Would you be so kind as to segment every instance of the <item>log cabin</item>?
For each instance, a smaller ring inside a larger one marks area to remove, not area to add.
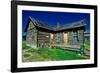
[[[58,47],[66,49],[67,48],[71,48],[80,49],[80,47],[83,43],[84,45],[84,35],[86,23],[86,20],[85,19],[70,23],[71,24],[66,24],[62,26],[61,26],[58,22],[56,27],[49,27],[51,26],[41,21],[36,19],[29,16],[27,24],[25,29],[26,35],[26,41],[27,45],[28,45],[34,48],[45,48]]]

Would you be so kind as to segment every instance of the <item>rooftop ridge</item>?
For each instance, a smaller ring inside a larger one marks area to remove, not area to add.
[[[50,27],[50,25],[44,22],[34,18],[30,16],[29,17],[33,23],[35,23],[36,26],[47,29],[54,31],[57,31],[67,29],[79,27],[87,25],[86,24],[86,19],[84,19],[74,22],[66,24],[62,26],[61,27],[59,23],[59,28],[56,27],[58,26],[54,27]]]

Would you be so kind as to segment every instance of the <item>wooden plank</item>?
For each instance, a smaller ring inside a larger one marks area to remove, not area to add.
[[[52,46],[65,48],[75,48],[80,49],[80,45],[72,45],[60,44],[52,44]]]

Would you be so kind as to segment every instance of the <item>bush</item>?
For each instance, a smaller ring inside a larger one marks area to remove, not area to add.
[[[27,46],[25,42],[22,42],[22,49],[27,49],[32,47],[28,46]]]
[[[88,40],[86,40],[84,44],[85,50],[90,50],[90,41]]]
[[[31,55],[29,54],[24,54],[24,57],[29,57]]]

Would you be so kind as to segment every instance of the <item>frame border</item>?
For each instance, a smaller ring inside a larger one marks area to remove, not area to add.
[[[56,3],[39,2],[27,1],[11,1],[11,72],[19,72],[32,71],[36,71],[51,70],[65,69],[69,69],[82,68],[97,67],[97,6],[95,5],[86,5],[74,4],[70,4]],[[36,6],[40,6],[53,7],[57,7],[66,8],[66,7],[70,8],[74,8],[89,9],[94,9],[94,25],[95,23],[94,30],[94,49],[95,47],[94,54],[94,64],[87,64],[73,65],[68,65],[54,66],[37,67],[20,68],[17,67],[17,6],[19,5],[23,5]]]

